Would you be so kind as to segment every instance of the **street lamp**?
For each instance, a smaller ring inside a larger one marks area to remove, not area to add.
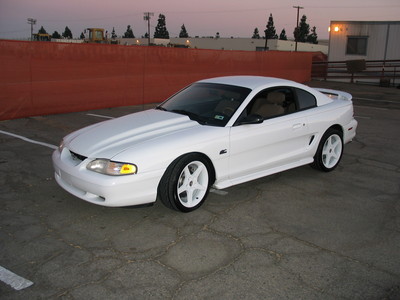
[[[143,17],[146,22],[147,20],[148,26],[148,33],[147,31],[148,37],[148,46],[150,46],[150,22],[151,16],[154,16],[154,13],[152,12],[145,12]]]
[[[33,39],[33,25],[35,25],[37,21],[37,20],[32,18],[28,18],[27,20],[29,25],[30,23],[31,27],[31,42]]]

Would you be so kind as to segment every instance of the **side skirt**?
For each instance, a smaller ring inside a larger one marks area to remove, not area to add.
[[[217,189],[222,189],[239,184],[253,180],[270,175],[291,169],[301,166],[309,164],[313,162],[313,158],[307,158],[294,162],[281,166],[272,168],[252,174],[239,177],[218,182],[218,181],[214,183],[213,187]]]

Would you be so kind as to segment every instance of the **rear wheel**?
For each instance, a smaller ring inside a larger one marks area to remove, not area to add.
[[[193,153],[181,157],[175,160],[167,169],[161,180],[158,189],[158,195],[163,204],[172,209],[184,212],[190,212],[200,207],[204,202],[208,194],[211,181],[211,167],[207,159],[198,154]]]
[[[317,169],[327,172],[331,171],[335,169],[339,163],[341,159],[343,151],[343,145],[342,132],[336,129],[332,128],[326,131],[321,140],[316,153],[314,157],[314,162],[310,165]]]

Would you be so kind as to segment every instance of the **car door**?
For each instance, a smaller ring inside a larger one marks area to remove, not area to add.
[[[271,173],[275,169],[294,164],[306,157],[307,149],[310,143],[310,136],[309,127],[307,123],[307,110],[299,111],[297,108],[299,107],[296,91],[292,88],[286,87],[265,90],[258,94],[250,103],[243,112],[242,115],[256,114],[261,115],[265,120],[259,124],[244,124],[240,125],[240,122],[231,128],[230,135],[230,179],[235,182],[247,181],[240,178],[250,177],[249,179],[260,177],[267,172]],[[258,103],[263,101],[267,104],[263,106]]]

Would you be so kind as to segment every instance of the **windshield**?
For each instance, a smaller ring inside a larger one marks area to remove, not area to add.
[[[222,84],[206,83],[196,83],[184,89],[173,96],[156,108],[172,112],[186,115],[191,119],[196,121],[204,125],[219,126],[224,127],[240,105],[250,92],[250,89],[241,87]]]

